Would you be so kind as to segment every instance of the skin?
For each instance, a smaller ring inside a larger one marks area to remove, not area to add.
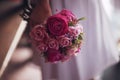
[[[36,5],[34,9],[33,9],[31,14],[30,17],[30,21],[28,22],[28,26],[31,28],[38,24],[44,24],[45,23],[47,18],[52,15],[51,8],[50,7],[49,0],[38,0]],[[35,51],[34,50],[33,61],[34,63],[38,65],[40,65],[40,54],[39,54]]]
[[[44,24],[47,18],[52,15],[51,8],[50,7],[49,0],[38,0],[38,1],[35,8],[33,10],[30,17],[29,26],[32,27],[38,24]]]

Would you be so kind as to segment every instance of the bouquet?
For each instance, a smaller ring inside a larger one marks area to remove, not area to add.
[[[46,62],[50,62],[52,63],[59,62],[59,61],[63,62],[70,59],[73,56],[80,52],[82,40],[83,40],[82,34],[83,36],[83,28],[81,24],[78,22],[84,18],[77,19],[75,15],[70,11],[65,9],[62,10],[62,11],[52,16],[51,16],[47,19],[46,24],[42,25],[38,24],[39,25],[34,26],[30,32],[30,37],[33,45],[40,54],[41,55],[44,57]]]

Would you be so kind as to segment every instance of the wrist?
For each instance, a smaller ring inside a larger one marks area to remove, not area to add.
[[[41,1],[37,3],[36,6],[36,7],[40,8],[41,6],[44,10],[45,11],[49,11],[47,12],[51,13],[51,8],[49,2],[49,0],[39,0],[37,1]]]

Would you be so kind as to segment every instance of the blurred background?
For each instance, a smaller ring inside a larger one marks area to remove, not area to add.
[[[68,61],[63,63],[49,64],[51,63],[45,63],[43,59],[35,52],[30,43],[29,38],[29,31],[30,27],[25,23],[28,21],[32,9],[30,8],[29,1],[31,0],[1,0],[0,3],[0,45],[0,68],[4,70],[4,74],[2,70],[1,71],[2,75],[0,79],[1,80],[120,80],[120,77],[117,76],[120,75],[119,59],[120,55],[120,4],[120,0],[66,0],[50,0],[50,4],[53,15],[54,14],[58,11],[59,11],[65,8],[71,10],[78,18],[83,16],[86,17],[86,20],[81,22],[84,28],[84,41],[80,54],[79,54]],[[26,8],[30,9],[26,17],[24,13]],[[14,40],[15,36],[18,36],[16,41]],[[14,42],[14,47],[10,45]],[[34,2],[30,3],[34,6]],[[6,56],[9,56],[8,59],[6,59]],[[3,64],[5,59],[6,60],[5,64]],[[20,17],[22,16],[23,18]]]

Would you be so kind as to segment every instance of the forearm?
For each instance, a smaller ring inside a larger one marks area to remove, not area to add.
[[[37,2],[35,8],[33,8],[32,13],[30,16],[30,24],[31,26],[35,26],[37,24],[45,23],[47,18],[52,15],[51,8],[49,2],[49,0],[37,0]],[[31,23],[32,23],[32,24],[31,25]]]
[[[43,5],[49,4],[49,0],[31,0],[31,2],[36,4]]]
[[[43,12],[43,14],[41,14],[41,15],[43,15],[43,16],[49,16],[52,15],[51,8],[49,3],[49,0],[38,0],[38,4],[35,6],[40,9],[39,10],[42,10],[38,12],[41,12],[42,13]],[[43,20],[45,20],[44,18]],[[40,15],[40,14],[39,15]]]
[[[51,13],[51,8],[50,7],[49,0],[31,0],[32,3],[35,3],[35,6],[41,9],[41,7],[46,11],[48,11],[48,13]]]
[[[49,0],[38,0],[38,2],[43,3],[49,2]]]
[[[48,11],[52,10],[50,8],[49,0],[38,0],[37,7],[42,7],[46,10],[50,10]]]

